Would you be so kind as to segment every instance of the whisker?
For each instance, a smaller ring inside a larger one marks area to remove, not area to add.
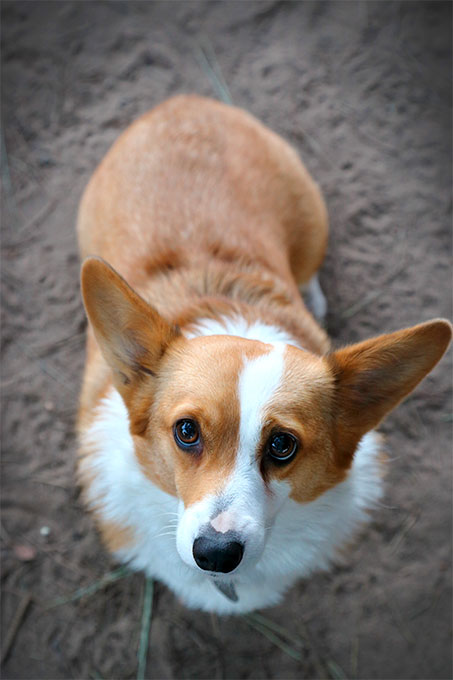
[[[170,532],[166,532],[159,534],[153,537],[155,538],[159,538],[167,536],[171,536],[176,537],[176,532],[172,531]]]

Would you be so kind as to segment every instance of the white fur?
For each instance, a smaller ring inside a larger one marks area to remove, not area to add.
[[[240,575],[259,559],[264,547],[266,526],[272,521],[276,511],[274,496],[267,493],[256,456],[257,449],[263,425],[263,419],[266,406],[280,384],[284,368],[284,344],[278,343],[269,348],[269,352],[253,359],[245,359],[243,368],[239,377],[238,393],[240,412],[239,445],[234,468],[230,477],[220,484],[216,494],[211,494],[181,512],[177,533],[177,548],[181,557],[190,567],[202,571],[197,565],[193,557],[192,548],[194,540],[202,535],[205,527],[210,523],[215,527],[219,522],[222,529],[234,531],[238,539],[244,546],[243,559],[233,573]],[[217,579],[232,577],[218,574]]]
[[[368,520],[368,510],[376,506],[382,494],[379,457],[380,445],[378,436],[371,432],[362,439],[347,479],[309,504],[299,504],[288,498],[288,488],[285,483],[274,484],[273,491],[280,507],[267,533],[264,549],[259,560],[232,577],[239,599],[237,603],[231,602],[215,588],[209,577],[184,563],[176,547],[175,526],[179,513],[179,500],[161,491],[145,477],[134,454],[132,438],[129,433],[128,415],[120,395],[114,390],[101,402],[96,419],[84,439],[95,451],[80,464],[95,477],[87,493],[94,509],[97,505],[102,518],[130,527],[135,537],[133,545],[116,553],[119,559],[167,584],[188,606],[224,614],[245,612],[274,604],[280,600],[285,590],[298,578],[305,577],[315,570],[326,568],[334,558],[338,547],[351,538],[360,525]],[[244,438],[254,439],[253,433],[244,426]]]
[[[262,427],[262,415],[265,407],[279,386],[284,370],[284,355],[285,345],[281,343],[276,343],[271,351],[256,358],[246,361],[239,380],[240,426],[239,459],[244,458],[244,464],[248,466],[250,456],[254,456],[261,433]]]
[[[280,342],[293,345],[303,349],[295,339],[289,334],[278,327],[260,322],[251,323],[239,316],[230,317],[224,316],[219,320],[207,318],[198,320],[196,325],[192,331],[186,331],[185,334],[188,339],[201,336],[220,335],[227,335],[240,337],[252,340],[257,340],[266,343],[271,343]]]

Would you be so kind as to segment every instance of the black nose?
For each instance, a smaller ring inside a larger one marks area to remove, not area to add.
[[[223,534],[219,532],[210,532],[208,536],[202,536],[196,539],[193,544],[193,555],[196,562],[199,567],[204,570],[226,573],[230,572],[238,566],[242,559],[244,549],[242,544],[232,539],[230,531]]]

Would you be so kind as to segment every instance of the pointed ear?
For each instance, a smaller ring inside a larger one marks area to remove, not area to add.
[[[452,326],[447,320],[433,320],[411,328],[380,336],[339,350],[327,357],[336,385],[337,418],[336,425],[338,462],[343,466],[349,466],[356,447],[363,434],[377,426],[382,419],[426,376],[440,359],[449,345],[452,334]]]
[[[147,375],[154,376],[160,360],[170,343],[179,335],[179,331],[162,318],[158,312],[133,291],[123,278],[101,258],[89,257],[83,262],[81,274],[81,283],[83,299],[87,315],[102,353],[113,372],[114,384],[129,406],[131,392],[138,382]]]

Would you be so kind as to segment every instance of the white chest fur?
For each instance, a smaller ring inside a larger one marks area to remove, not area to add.
[[[360,443],[347,479],[311,503],[302,505],[287,498],[268,534],[263,554],[257,563],[245,573],[232,579],[238,596],[238,602],[232,602],[216,589],[210,577],[187,566],[180,558],[176,546],[176,527],[180,509],[178,499],[160,490],[143,473],[134,454],[133,442],[129,433],[128,414],[120,395],[114,389],[99,406],[97,415],[83,442],[94,452],[81,461],[82,470],[89,472],[94,479],[87,491],[89,501],[100,518],[129,528],[134,536],[134,544],[116,553],[118,559],[166,583],[188,606],[225,614],[241,613],[277,603],[285,590],[300,577],[305,577],[315,570],[327,568],[341,545],[351,538],[360,525],[368,520],[368,510],[376,506],[382,494],[380,463],[380,438],[375,432],[367,433]]]

